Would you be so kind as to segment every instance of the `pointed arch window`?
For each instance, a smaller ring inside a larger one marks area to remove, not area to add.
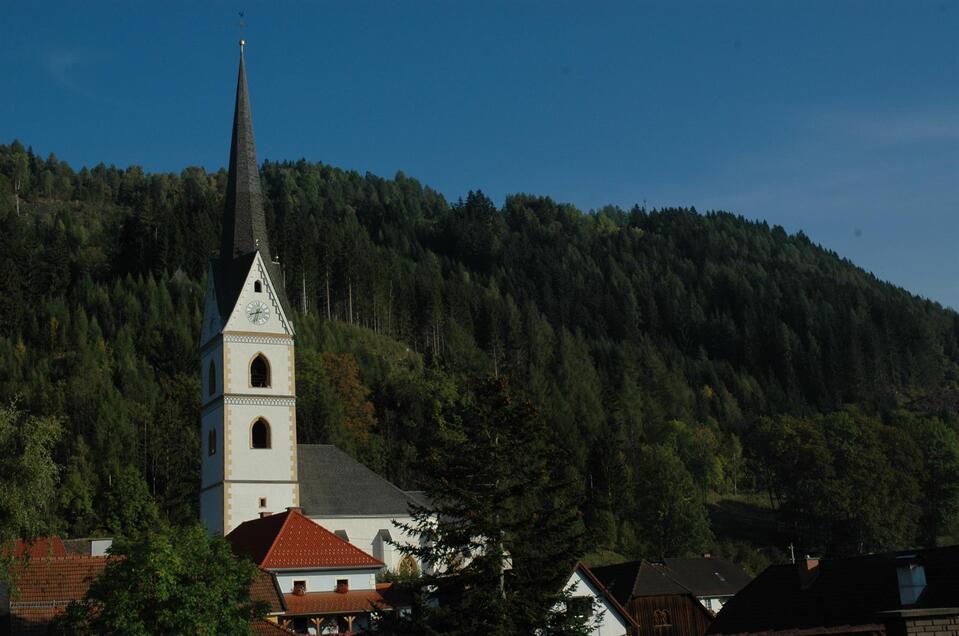
[[[254,291],[257,293],[262,293],[262,285],[261,281],[258,280],[254,282]]]
[[[208,434],[208,453],[211,457],[216,454],[216,448],[217,444],[216,435],[216,429],[211,428]]]
[[[267,421],[261,418],[255,421],[251,428],[251,447],[255,449],[267,449],[271,447],[271,442],[270,427]]]
[[[250,383],[251,387],[263,388],[267,388],[271,386],[270,367],[269,362],[263,354],[257,354],[252,361],[250,365]]]
[[[211,360],[208,371],[208,392],[211,396],[215,394],[217,389],[216,374],[215,363]]]

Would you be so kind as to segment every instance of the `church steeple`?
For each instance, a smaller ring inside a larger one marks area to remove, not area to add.
[[[294,330],[279,263],[273,260],[268,243],[264,202],[257,165],[242,40],[220,256],[210,262],[200,346],[202,385],[200,414],[202,439],[200,508],[202,521],[210,533],[225,534],[244,521],[257,518],[263,512],[282,510],[299,505],[296,446]]]
[[[246,255],[258,249],[267,263],[271,261],[256,153],[243,50],[245,42],[240,40],[240,56],[226,198],[221,248],[221,259],[227,260]]]
[[[242,287],[258,252],[279,302],[287,318],[292,315],[284,284],[282,271],[278,263],[273,260],[268,238],[263,196],[257,162],[243,47],[245,42],[241,39],[239,65],[228,175],[219,260],[212,264],[217,306],[223,319],[235,308]]]

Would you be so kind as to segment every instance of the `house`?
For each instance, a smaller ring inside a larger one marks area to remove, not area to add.
[[[371,629],[377,613],[394,610],[388,599],[389,586],[376,583],[375,574],[384,567],[383,563],[305,516],[299,508],[291,508],[282,513],[264,516],[241,524],[226,537],[236,553],[250,558],[263,569],[274,575],[286,608],[277,623],[298,633],[324,634],[360,631]]]
[[[636,633],[638,626],[625,609],[606,589],[590,570],[583,563],[577,563],[566,585],[566,590],[571,596],[569,603],[576,605],[576,599],[585,599],[591,608],[590,613],[595,620],[594,626],[591,632],[591,636],[623,636]]]
[[[10,634],[14,636],[37,636],[46,634],[50,623],[64,612],[70,603],[83,598],[92,582],[106,567],[109,557],[63,556],[45,556],[32,559],[24,566],[15,566],[13,573],[17,593],[8,600],[7,606]]]
[[[697,559],[664,559],[660,561],[641,560],[591,569],[593,573],[639,625],[638,634],[645,636],[687,635],[703,636],[713,619],[712,607],[718,607],[749,581],[749,576],[737,566],[723,559],[702,557]]]
[[[725,559],[713,557],[707,554],[700,558],[666,558],[659,562],[654,562],[653,566],[660,570],[668,577],[691,592],[713,616],[718,613],[724,604],[753,579],[739,566]]]
[[[82,543],[61,542],[55,537],[32,543],[31,559],[25,563],[14,565],[12,571],[17,591],[13,598],[5,597],[2,608],[3,622],[0,632],[14,636],[38,636],[47,634],[51,623],[64,612],[71,602],[83,599],[93,581],[102,573],[110,558],[104,555],[68,554],[63,545],[84,548]],[[267,608],[266,619],[253,624],[255,634],[273,634],[269,626],[260,624],[274,622],[286,612],[286,606],[276,581],[271,573],[261,570],[250,588],[250,599],[264,602]],[[90,541],[86,542],[86,550],[90,550]]]
[[[959,546],[822,560],[806,558],[795,564],[770,566],[727,603],[709,628],[708,634],[752,634],[804,636],[822,634],[959,634]]]

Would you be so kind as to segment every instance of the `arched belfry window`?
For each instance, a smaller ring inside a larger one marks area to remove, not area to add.
[[[265,449],[270,448],[270,429],[269,425],[264,419],[260,418],[255,421],[251,428],[251,447],[255,449]]]
[[[250,365],[250,384],[252,387],[265,388],[270,387],[270,365],[266,358],[261,354],[257,354],[252,361]]]
[[[208,391],[211,396],[216,393],[216,372],[215,365],[212,360],[209,365],[208,374]]]
[[[258,280],[254,282],[254,290],[257,294],[262,292],[262,285],[261,281]]]
[[[208,434],[208,454],[212,456],[216,454],[216,429],[211,429]]]

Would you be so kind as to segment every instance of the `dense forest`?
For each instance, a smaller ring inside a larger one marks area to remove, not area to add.
[[[605,208],[587,213],[542,196],[512,195],[498,208],[478,190],[453,203],[401,172],[390,180],[300,160],[261,166],[271,241],[282,265],[287,293],[295,307],[298,441],[334,443],[405,488],[421,487],[429,424],[469,379],[495,376],[525,395],[550,424],[596,560],[713,551],[736,559],[754,569],[795,549],[829,555],[933,544],[958,536],[959,452],[955,398],[959,373],[959,315],[878,279],[799,234],[723,212]],[[54,449],[59,481],[47,523],[66,536],[121,531],[153,514],[179,524],[197,518],[199,484],[199,368],[197,347],[208,263],[218,248],[226,174],[189,167],[177,176],[100,165],[76,171],[52,155],[44,159],[15,141],[0,151],[0,400],[33,417],[57,416],[63,431]]]

